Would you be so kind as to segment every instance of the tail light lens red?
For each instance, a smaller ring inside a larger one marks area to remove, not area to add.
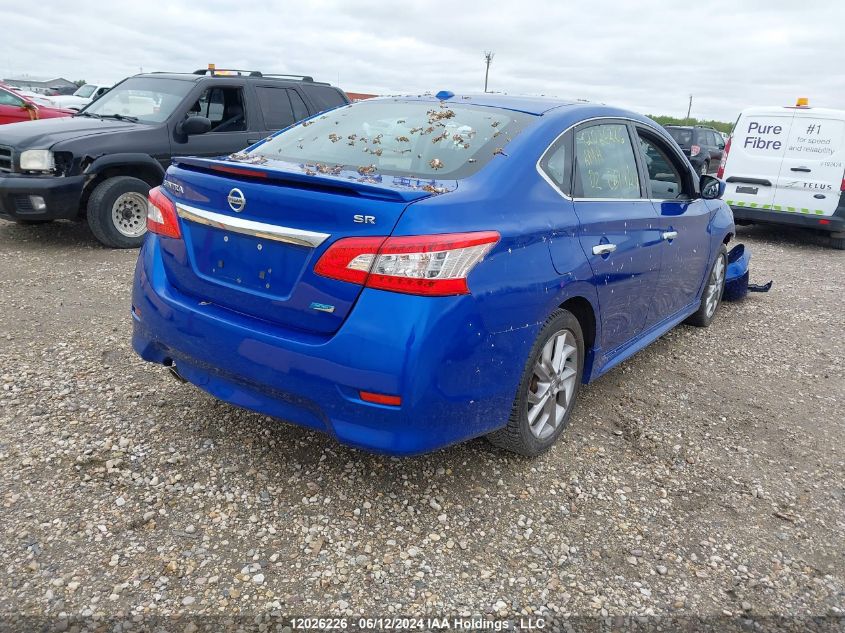
[[[692,145],[691,148],[690,153],[691,157],[697,156],[700,152],[701,151],[701,147],[697,145]]]
[[[727,140],[719,166],[717,173],[717,178],[722,179],[724,175],[725,167],[728,156],[730,149],[732,140],[732,136]]]
[[[392,406],[401,406],[402,400],[400,396],[390,395],[371,392],[361,390],[359,392],[359,396],[363,401],[373,403]]]
[[[499,240],[501,235],[493,231],[480,232],[396,237],[358,237],[341,239],[331,245],[316,264],[315,273],[323,276],[381,289],[409,294],[436,296],[468,294],[467,277],[470,272]]]
[[[147,229],[151,232],[160,235],[173,238],[181,238],[181,232],[175,205],[163,192],[159,186],[151,189],[148,195],[147,224]]]

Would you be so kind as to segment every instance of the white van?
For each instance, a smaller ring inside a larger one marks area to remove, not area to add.
[[[728,183],[723,197],[733,210],[737,224],[766,223],[802,226],[830,233],[834,248],[845,249],[845,110],[810,108],[801,98],[796,107],[753,107],[742,112],[729,138],[717,175]]]

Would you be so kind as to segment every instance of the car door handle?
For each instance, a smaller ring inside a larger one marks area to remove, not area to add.
[[[661,234],[663,240],[667,240],[670,241],[676,238],[679,232],[675,231],[666,231]]]
[[[592,251],[594,255],[603,255],[611,253],[615,251],[618,246],[614,244],[607,243],[605,244],[600,244],[593,246]]]
[[[811,170],[810,168],[803,166],[799,166],[801,167],[795,167],[791,168],[791,171],[798,172],[804,172],[808,173],[812,171]]]
[[[247,139],[247,141],[250,145],[258,142],[262,140],[264,137],[260,138],[253,138]]]

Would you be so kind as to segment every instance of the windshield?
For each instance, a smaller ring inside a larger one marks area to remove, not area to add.
[[[288,129],[253,150],[248,154],[296,163],[322,171],[321,166],[344,166],[368,175],[386,174],[419,178],[458,179],[471,175],[484,166],[533,119],[531,115],[495,108],[441,102],[397,101],[367,101],[336,109]]]
[[[165,121],[194,86],[194,82],[181,80],[150,77],[136,77],[127,79],[84,108],[80,114],[119,118],[124,117],[135,119],[144,123],[156,123]]]
[[[85,84],[79,88],[75,93],[74,91],[74,96],[82,97],[83,98],[87,98],[91,97],[94,92],[96,88],[94,85]]]
[[[679,146],[686,147],[692,145],[692,130],[681,128],[666,128],[669,133],[678,144]]]

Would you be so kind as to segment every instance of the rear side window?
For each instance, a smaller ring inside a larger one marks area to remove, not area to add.
[[[633,147],[626,124],[607,123],[595,125],[575,131],[575,163],[574,196],[584,198],[629,199],[640,198],[641,192],[637,166]]]
[[[311,100],[317,112],[322,112],[345,104],[346,102],[338,90],[329,86],[307,85],[303,85],[303,88]]]
[[[503,109],[426,101],[406,101],[397,99],[364,101],[328,112],[290,128],[257,147],[250,153],[301,165],[307,172],[336,167],[359,169],[363,177],[378,179],[383,174],[403,177],[433,179],[457,179],[466,177],[476,172],[506,150],[508,142],[536,117],[527,114]]]
[[[267,128],[271,130],[276,130],[284,128],[294,123],[296,119],[293,110],[287,89],[275,87],[257,86],[256,89],[260,106]]]
[[[556,140],[554,144],[548,149],[541,159],[540,163],[540,167],[549,179],[551,179],[560,191],[566,195],[571,196],[571,137],[568,133]]]
[[[293,109],[295,120],[299,121],[309,116],[308,110],[303,100],[297,91],[292,89],[288,89],[288,94],[290,98]]]

